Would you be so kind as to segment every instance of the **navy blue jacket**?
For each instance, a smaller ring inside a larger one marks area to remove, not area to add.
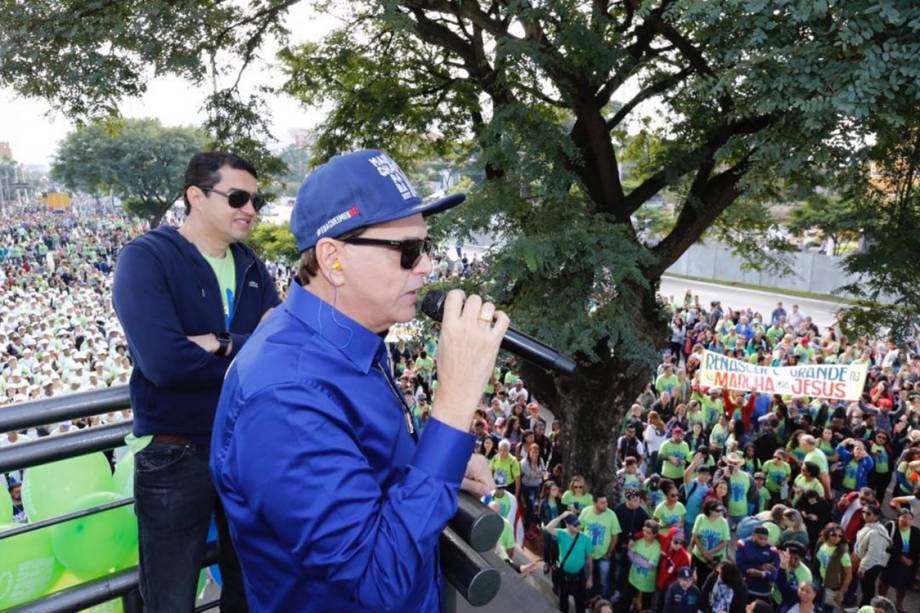
[[[180,435],[200,444],[209,444],[213,419],[225,372],[234,356],[244,344],[266,311],[280,303],[274,282],[264,265],[247,246],[238,243],[231,245],[236,271],[235,304],[229,331],[233,339],[232,355],[220,357],[205,351],[186,337],[225,331],[226,326],[218,281],[213,270],[194,245],[181,236],[175,227],[162,226],[128,243],[119,255],[113,285],[113,305],[125,331],[134,367],[130,382],[135,435],[164,434]]]
[[[735,556],[735,562],[741,572],[750,594],[761,596],[770,594],[773,583],[776,577],[776,573],[780,567],[780,559],[777,549],[771,546],[760,547],[750,537],[738,541]],[[765,564],[772,564],[776,570],[764,577],[753,577],[748,575],[747,570],[758,569]]]
[[[679,581],[675,581],[668,588],[666,592],[664,610],[670,613],[697,613],[703,606],[701,594],[699,588],[691,584],[688,590],[684,590]]]

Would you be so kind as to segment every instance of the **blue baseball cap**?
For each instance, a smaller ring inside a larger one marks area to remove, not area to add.
[[[401,168],[385,153],[379,150],[361,150],[335,156],[314,170],[305,180],[299,190],[291,216],[291,229],[296,239],[299,253],[314,246],[322,238],[334,238],[359,228],[388,222],[418,214],[429,215],[441,212],[459,204],[465,199],[465,194],[453,194],[430,202],[424,203]]]

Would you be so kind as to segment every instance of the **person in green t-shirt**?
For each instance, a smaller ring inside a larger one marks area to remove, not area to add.
[[[590,540],[581,533],[579,516],[571,511],[565,511],[546,525],[546,532],[558,542],[558,558],[562,573],[561,581],[558,587],[560,602],[566,603],[566,611],[569,595],[574,596],[576,611],[583,612],[586,607],[586,591],[593,588],[593,567],[591,554],[592,546]],[[557,527],[564,522],[565,528]]]
[[[579,518],[584,534],[590,541],[592,545],[593,571],[592,575],[602,595],[607,596],[612,595],[611,584],[611,562],[621,529],[617,515],[609,508],[606,495],[600,493],[594,497],[594,503],[581,511]]]
[[[765,485],[775,500],[785,496],[791,474],[791,466],[784,460],[786,452],[782,449],[776,449],[773,454],[773,458],[763,464],[763,471],[766,477],[766,481]]]
[[[691,532],[693,536],[691,540],[694,563],[698,576],[698,581],[704,582],[706,577],[712,572],[713,563],[725,559],[730,538],[730,530],[728,522],[723,516],[723,508],[719,500],[709,499],[704,502],[703,511],[696,519]]]
[[[826,496],[823,484],[817,477],[820,470],[816,464],[812,462],[805,462],[802,468],[802,473],[797,476],[793,483],[794,489],[793,504],[795,505],[806,491],[810,490],[815,491],[821,498]]]
[[[819,539],[820,544],[815,555],[818,565],[819,575],[824,585],[824,603],[827,607],[843,609],[843,598],[852,580],[852,563],[847,544],[844,540],[844,532],[841,526],[835,523],[829,523],[821,532]],[[834,556],[839,552],[840,576],[831,578],[839,582],[834,585],[829,585],[827,579],[827,573],[830,561]]]
[[[683,524],[686,514],[686,509],[683,504],[679,501],[679,489],[672,484],[665,493],[665,500],[657,505],[653,514],[653,518],[659,522],[664,529],[676,526],[683,529]]]
[[[497,554],[501,558],[506,560],[514,558],[514,550],[516,545],[514,535],[514,530],[509,520],[505,518],[500,503],[496,500],[494,500],[487,506],[502,517],[503,527],[496,549]]]
[[[582,509],[586,508],[593,504],[594,500],[592,494],[588,493],[586,483],[583,477],[576,475],[571,479],[569,488],[563,493],[561,501],[566,508],[576,513],[580,513]]]
[[[430,382],[434,365],[434,360],[428,355],[427,351],[422,350],[418,358],[415,360],[414,365],[415,370],[421,374],[426,381]]]
[[[493,474],[493,478],[497,481],[501,479],[509,488],[513,487],[515,497],[519,497],[521,485],[521,470],[519,461],[510,453],[511,445],[507,439],[503,439],[499,442],[498,449],[498,453],[490,460],[490,467]]]
[[[829,499],[832,497],[831,486],[827,456],[818,448],[816,439],[812,435],[805,434],[800,437],[799,442],[800,446],[806,451],[803,461],[803,465],[808,462],[812,462],[818,467],[819,471],[815,478],[819,480],[823,487],[822,495]]]
[[[593,504],[583,509],[579,515],[582,530],[592,543],[592,556],[593,560],[609,559],[618,539],[621,529],[617,516],[608,506],[606,495],[600,494],[595,496]]]
[[[891,476],[892,470],[890,449],[888,445],[888,433],[884,431],[877,431],[869,448],[869,455],[873,458],[875,465],[873,470],[869,476],[870,485],[876,490],[876,496],[878,500],[883,500],[887,487],[891,480]]]
[[[644,611],[649,607],[652,595],[656,589],[658,564],[661,557],[661,546],[657,537],[659,530],[659,524],[654,520],[646,520],[642,529],[642,538],[631,541],[628,550],[628,557],[630,561],[629,584],[636,590],[637,610]]]
[[[711,428],[718,423],[720,416],[724,414],[723,403],[721,396],[721,388],[716,387],[710,389],[708,395],[701,398],[701,404],[705,419],[706,427]]]
[[[748,492],[752,484],[751,477],[741,469],[745,460],[736,452],[731,452],[726,458],[729,487],[729,497],[728,506],[729,524],[733,529],[748,513]]]
[[[682,479],[686,465],[690,456],[690,449],[688,444],[683,440],[684,434],[684,430],[678,426],[673,429],[671,438],[663,443],[659,450],[659,456],[662,460],[662,469],[661,473],[663,477],[671,479]]]
[[[713,426],[709,439],[709,447],[720,455],[725,449],[727,439],[730,433],[728,417],[724,414],[719,417],[718,423]]]
[[[662,374],[658,375],[655,382],[655,389],[659,392],[667,391],[669,394],[680,385],[679,378],[673,373],[673,366],[669,365],[665,365]]]
[[[756,472],[753,477],[754,483],[758,494],[756,507],[751,514],[756,514],[765,511],[769,507],[771,496],[770,491],[765,487],[766,475],[762,472]]]

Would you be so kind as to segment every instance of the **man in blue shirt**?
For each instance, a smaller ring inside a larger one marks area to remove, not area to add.
[[[431,214],[461,203],[463,195],[453,195],[425,205],[416,194],[402,170],[381,151],[360,151],[334,157],[311,174],[300,188],[290,223],[301,254],[298,285],[291,285],[287,299],[253,335],[228,372],[216,416],[212,446],[212,474],[227,515],[244,574],[248,601],[252,611],[439,611],[442,580],[437,545],[441,531],[456,511],[458,493],[465,474],[478,482],[469,488],[481,496],[494,487],[483,456],[471,457],[475,439],[469,429],[509,320],[490,303],[454,290],[445,301],[437,359],[439,389],[423,436],[419,437],[392,373],[383,339],[391,325],[414,319],[418,292],[432,269],[432,246],[422,214]]]

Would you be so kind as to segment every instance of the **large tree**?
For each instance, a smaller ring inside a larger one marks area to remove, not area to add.
[[[504,248],[491,259],[489,291],[524,328],[577,355],[582,367],[575,377],[551,378],[533,372],[529,382],[564,421],[568,470],[586,473],[600,486],[612,479],[613,432],[650,373],[665,337],[655,290],[661,274],[709,228],[727,217],[742,196],[759,203],[790,175],[806,175],[832,160],[831,152],[875,129],[868,118],[893,126],[904,125],[904,114],[892,101],[918,99],[920,7],[912,0],[378,0],[315,3],[344,14],[343,25],[318,43],[282,49],[281,57],[290,77],[284,89],[309,104],[326,104],[331,111],[318,136],[315,160],[354,146],[382,146],[405,164],[438,156],[476,164],[483,174],[469,205],[444,217],[452,231],[486,231],[501,238]],[[287,2],[263,0],[249,3],[140,1],[100,2],[0,3],[4,56],[0,79],[28,94],[52,97],[77,114],[143,88],[143,63],[198,80],[221,73],[214,59],[229,52],[234,70],[249,64],[268,35],[282,33]],[[676,219],[664,235],[638,234],[632,218],[666,188],[678,198]],[[638,130],[655,138],[646,160],[632,168],[631,183],[621,181],[621,150],[625,133]],[[229,116],[257,126],[240,96],[213,96],[208,107],[218,123]]]
[[[920,276],[916,262],[920,260],[920,141],[920,105],[915,102],[907,113],[913,115],[913,121],[904,126],[880,125],[871,141],[855,151],[861,163],[852,164],[842,169],[837,178],[856,215],[862,218],[864,235],[862,249],[845,257],[845,269],[860,280],[844,288],[857,297],[857,304],[845,312],[842,318],[843,329],[853,334],[887,334],[900,344],[910,339],[920,343]]]
[[[102,120],[78,127],[65,138],[60,145],[52,165],[51,177],[69,188],[92,194],[111,192],[121,197],[125,208],[132,214],[150,222],[151,227],[155,227],[173,204],[180,198],[185,168],[190,158],[201,149],[206,139],[201,130],[184,127],[164,127],[155,119],[128,119],[124,120]]]

